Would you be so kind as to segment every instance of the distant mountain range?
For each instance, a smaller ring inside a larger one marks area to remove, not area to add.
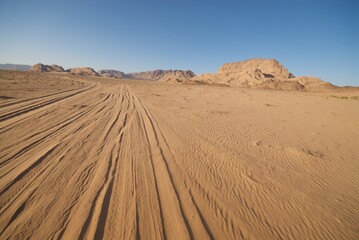
[[[64,68],[58,65],[52,64],[54,65],[46,65],[39,63],[34,65],[29,69],[30,71],[39,72],[65,72]]]
[[[190,79],[191,78],[196,76],[192,71],[188,70],[158,70],[142,72],[128,73],[127,74],[123,72],[115,70],[101,70],[97,72],[92,68],[87,67],[73,68],[66,70],[60,66],[54,64],[50,65],[47,65],[39,63],[34,65],[28,69],[29,71],[42,73],[47,72],[56,72],[58,73],[63,72],[67,72],[71,73],[75,75],[90,76],[99,76],[113,78],[124,79],[148,80],[170,82],[168,81],[177,82],[182,82]]]
[[[67,72],[75,75],[86,76],[100,76],[93,68],[85,67],[71,68],[66,70],[62,67],[58,65],[53,64],[51,65],[47,65],[39,63],[34,65],[29,69],[29,71],[41,73],[51,72],[60,73],[65,73]]]
[[[192,78],[196,76],[191,70],[153,70],[155,71],[150,71],[133,73],[129,73],[130,76],[135,79],[150,80],[156,80],[166,82],[183,82]]]
[[[148,80],[157,81],[162,81],[167,82],[171,81],[176,82],[182,82],[196,76],[192,71],[188,70],[157,70],[141,72],[127,73],[127,74],[123,72],[114,70],[101,70],[98,72],[101,76],[128,79]]]
[[[0,64],[0,70],[11,70],[26,71],[30,69],[31,67],[30,65],[16,64],[11,64],[8,63],[4,64]]]
[[[121,71],[115,70],[101,70],[97,72],[102,76],[107,77],[109,77],[121,79],[129,79],[133,77]]]
[[[241,62],[226,63],[221,66],[216,74],[204,74],[197,76],[190,70],[157,70],[141,72],[127,73],[116,70],[101,70],[97,72],[92,68],[87,67],[73,68],[65,70],[63,67],[56,65],[47,65],[39,63],[32,66],[15,64],[0,64],[0,69],[27,71],[27,70],[40,73],[46,72],[67,73],[83,76],[92,76],[122,79],[144,80],[168,82],[184,82],[188,84],[199,84],[241,87],[277,90],[298,91],[307,91],[318,92],[349,89],[353,89],[353,87],[338,87],[322,80],[318,78],[303,76],[296,77],[291,73],[280,63],[274,59],[265,59],[258,58],[246,60]]]

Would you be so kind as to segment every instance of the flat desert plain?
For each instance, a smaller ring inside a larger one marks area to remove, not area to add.
[[[173,84],[133,80],[129,81],[95,77],[81,77],[68,74],[44,74],[0,71],[0,239],[277,239],[359,239],[359,92],[333,93],[318,93],[274,91],[199,85]]]

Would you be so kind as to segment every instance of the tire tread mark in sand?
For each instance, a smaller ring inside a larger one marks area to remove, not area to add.
[[[170,148],[165,138],[164,137],[162,132],[158,125],[158,124],[152,115],[152,114],[147,108],[141,101],[139,98],[138,100],[141,104],[146,112],[146,114],[149,118],[151,121],[152,126],[155,130],[155,127],[159,128],[158,129],[158,133],[163,141],[173,160],[174,158],[174,157]],[[196,202],[194,200],[192,193],[189,191],[190,196],[193,203],[197,211],[201,221],[208,234],[208,236],[212,239],[214,239],[213,233],[211,231],[207,223],[206,222],[204,217],[200,211],[198,206]],[[167,162],[165,162],[166,167],[168,172],[170,173],[169,167]],[[243,235],[241,231],[239,229],[239,233],[242,238],[243,238]],[[171,173],[170,175],[170,178],[173,184],[174,185]],[[157,135],[157,132],[154,133]],[[155,125],[153,124],[156,124],[156,126]]]
[[[65,121],[63,122],[69,121],[68,123],[65,124],[53,132],[33,142],[27,146],[21,149],[16,153],[12,156],[0,163],[0,167],[1,167],[5,166],[8,162],[15,158],[19,157],[32,148],[35,147],[45,139],[53,135],[61,130],[65,127],[74,122],[92,110],[88,110],[88,111],[78,115],[71,119],[68,119]],[[70,121],[68,120],[72,120]]]
[[[79,93],[74,93],[76,94],[71,94],[67,96],[49,100],[38,104],[27,107],[23,109],[17,110],[0,116],[0,122],[1,122],[8,119],[24,114],[32,111],[43,107],[59,101],[64,99],[78,94]]]
[[[80,117],[92,110],[91,109],[86,111],[78,113],[71,117],[66,119],[61,122],[55,124],[48,128],[38,132],[36,132],[29,136],[26,136],[26,139],[21,139],[21,141],[25,141],[37,136],[43,133],[51,130],[60,125],[65,124],[63,123],[70,121],[68,120],[75,119],[76,121],[76,117]],[[15,144],[10,145],[6,148],[3,150],[5,150],[12,147],[16,146],[20,141],[19,139],[19,141],[14,143]],[[8,129],[11,130],[12,128]],[[0,158],[3,157],[2,155]],[[5,132],[0,132],[3,133]],[[72,120],[71,122],[73,122]]]
[[[228,218],[231,214],[228,212],[223,213],[223,209],[219,206],[224,205],[226,205],[222,203],[220,204],[212,197],[209,194],[202,185],[195,181],[195,187],[200,189],[200,195],[206,199],[207,201],[211,201],[211,206],[212,204],[215,208],[216,215],[217,215],[217,211],[219,211],[220,215],[224,220]],[[162,137],[164,141],[168,148],[169,152],[173,155],[170,148],[167,143],[160,128],[157,123],[156,121],[157,126],[160,134],[162,134]],[[193,194],[191,192],[192,201],[198,211],[202,216],[200,216],[202,220],[203,216],[200,211],[198,205],[194,200]],[[238,227],[237,231],[241,239],[243,239],[244,238],[242,230]],[[231,226],[230,226],[232,231],[233,237],[236,237],[235,231],[232,220],[231,221]],[[174,160],[174,164],[178,167],[177,163]],[[223,215],[226,214],[227,216]],[[148,113],[151,114],[151,112]],[[204,227],[206,227],[205,224]]]
[[[106,184],[109,180],[110,175],[111,177],[111,181],[106,191],[104,199],[102,204],[101,211],[99,218],[99,222],[98,227],[95,234],[95,239],[102,239],[104,232],[106,220],[108,214],[108,210],[110,202],[112,192],[113,184],[113,177],[115,176],[115,172],[117,168],[119,157],[117,156],[115,161],[113,161],[113,158],[111,153],[107,174],[106,172],[105,176],[106,175],[104,182],[97,193],[93,201],[90,211],[86,220],[83,227],[82,228],[79,239],[84,239],[86,233],[92,220],[93,214],[98,203],[97,204],[98,199],[106,185]],[[112,169],[113,162],[115,162],[115,165]],[[119,138],[122,138],[122,134],[121,137]]]
[[[164,238],[164,239],[168,239],[166,233],[163,214],[163,205],[161,202],[161,198],[159,192],[158,186],[157,179],[155,175],[155,170],[153,161],[151,148],[149,148],[150,153],[150,157],[151,161],[150,161],[152,173],[153,173],[154,181],[155,185],[156,195],[158,200],[159,206],[160,216],[162,228],[162,234]],[[141,120],[142,126],[142,127],[144,130],[145,136],[148,143],[150,142],[148,134],[146,130],[145,124],[143,118],[140,113],[138,113]]]
[[[120,110],[117,115],[115,120],[114,121],[111,125],[108,131],[107,131],[104,139],[106,140],[110,134],[111,131],[114,127],[119,119],[121,115],[122,111]],[[122,127],[121,128],[121,129],[125,126],[126,122],[127,114],[126,112],[124,119],[124,122]],[[105,141],[104,142],[100,147],[98,151],[100,152],[102,151],[104,147]],[[122,137],[121,135],[120,140],[121,142]]]
[[[114,167],[112,168],[111,175],[111,181],[106,192],[102,205],[101,211],[97,227],[95,234],[95,239],[101,239],[103,238],[105,229],[106,221],[108,215],[108,211],[110,203],[112,193],[113,189],[114,179],[116,172],[119,160],[118,154],[114,162]],[[119,137],[119,141],[120,145],[121,145],[123,137],[123,132],[121,132]],[[120,110],[118,115],[114,123],[117,123],[120,115],[123,112]],[[126,119],[122,124],[121,129],[125,128],[126,123]],[[111,130],[115,124],[112,124],[110,128]],[[127,112],[125,115],[125,120],[127,117]],[[106,173],[107,176],[110,175],[110,171],[107,175]],[[108,134],[107,132],[106,137],[107,139]],[[112,161],[112,154],[111,156],[111,163]],[[113,164],[111,164],[110,169],[112,165]]]
[[[91,111],[94,111],[96,109],[91,109]],[[72,117],[71,119],[73,119]],[[61,128],[63,128],[62,126]],[[73,122],[73,121],[72,120],[72,122]]]
[[[78,113],[70,118],[68,118],[63,121],[59,123],[54,124],[54,125],[49,128],[45,130],[41,131],[35,133],[30,136],[26,136],[28,137],[24,140],[27,140],[38,135],[47,131],[55,127],[56,126],[60,125],[70,120],[71,119],[75,118],[76,116],[80,115],[85,112],[87,113],[94,110],[95,109],[87,109],[89,110]],[[9,128],[4,131],[0,131],[0,134],[10,130],[13,128]],[[40,118],[41,118],[49,114],[50,113],[46,113],[39,117]],[[96,105],[100,104],[95,101],[91,103],[94,105]],[[106,99],[103,99],[102,102],[105,102],[106,100],[108,97],[106,97]],[[104,108],[106,106],[105,104]],[[27,118],[22,119],[23,120]]]
[[[58,230],[59,234],[57,239],[62,239],[69,224],[69,217],[71,213],[71,211],[78,201],[79,199],[79,197],[77,197],[67,208],[64,212],[63,216],[64,222],[60,230]],[[87,167],[81,174],[79,178],[80,179],[87,179],[90,174],[90,172],[93,172],[93,168],[94,170],[96,164],[94,163],[93,163]]]
[[[17,182],[19,181],[28,173],[42,162],[54,151],[59,144],[58,142],[58,144],[54,146],[43,155],[34,162],[27,168],[19,174],[5,187],[0,191],[0,195],[4,194],[9,188]]]
[[[79,239],[84,239],[92,218],[98,199],[106,185],[106,182],[108,182],[110,176],[110,172],[112,168],[113,161],[112,159],[112,155],[110,155],[110,159],[108,169],[104,182],[97,193],[93,201],[90,211],[86,220],[83,226],[80,234]],[[109,200],[110,195],[111,197],[111,193],[110,189],[112,189],[113,184],[113,180],[111,180],[111,181],[105,195],[104,202],[102,206],[101,214],[100,215],[100,219],[102,219],[103,211],[106,210],[106,216],[107,214],[108,209],[104,209],[107,204],[108,208]]]
[[[101,203],[101,208],[94,237],[96,239],[102,239],[104,234],[106,224],[106,220],[108,215],[108,211],[110,204],[113,189],[114,181],[119,160],[118,154],[113,161],[113,153],[117,152],[115,143],[111,152],[107,173],[105,173],[105,179],[102,185],[98,191],[92,203],[90,211],[84,224],[82,227],[79,238],[81,239],[85,238],[86,234],[87,233],[94,215],[96,207]],[[119,110],[117,115],[111,124],[108,130],[105,134],[103,142],[106,142],[106,139],[108,139],[111,132],[116,124],[118,124],[120,117],[123,113],[122,107]],[[120,129],[124,128],[126,124],[127,115],[126,111],[124,119],[121,125]],[[121,145],[123,137],[123,132],[120,131],[119,135],[119,144]],[[106,191],[105,195],[103,199],[99,199],[103,191]],[[105,145],[101,145],[97,154],[101,152]],[[123,107],[123,95],[119,104]],[[106,184],[110,181],[106,190]]]
[[[192,230],[189,224],[189,222],[184,212],[181,201],[180,200],[178,191],[174,183],[173,177],[170,170],[165,156],[164,155],[163,150],[160,146],[160,152],[163,158],[163,162],[166,168],[166,170],[168,173],[169,178],[174,191],[179,202],[179,206],[181,214],[185,224],[190,237],[190,239],[194,239]],[[155,128],[151,119],[148,114],[146,109],[145,109],[147,117],[148,116],[155,134],[158,144],[159,147],[159,143],[157,134],[155,130]]]
[[[137,190],[136,180],[137,176],[136,171],[136,162],[132,157],[132,174],[134,182],[133,188],[135,203],[135,221],[136,227],[135,225],[136,231],[136,240],[140,240],[140,235],[139,222],[139,218],[137,202],[137,194],[136,190]]]
[[[0,107],[1,108],[7,107],[10,106],[17,104],[18,104],[35,100],[44,98],[49,97],[66,93],[74,91],[77,91],[82,89],[88,87],[88,85],[81,88],[66,90],[67,91],[62,91],[50,94],[44,95],[37,97],[26,99],[24,99],[8,103],[1,104]]]
[[[17,193],[13,196],[10,203],[7,203],[7,206],[1,206],[0,209],[0,215],[4,213],[21,195],[24,191],[29,189],[29,188],[36,179],[37,178],[47,170],[49,166],[46,166],[41,169],[39,173],[35,174],[37,175],[31,179],[19,189]],[[66,154],[67,153],[63,153],[61,157],[59,158],[61,162],[61,158],[62,160]]]
[[[196,209],[202,223],[202,224],[206,230],[208,235],[211,240],[214,240],[215,239],[212,232],[211,231],[209,226],[206,221],[204,216],[202,214],[196,202],[195,202],[192,194],[190,190],[189,193],[189,194],[194,205]]]
[[[106,219],[108,214],[108,211],[112,193],[113,184],[113,180],[111,180],[110,184],[106,192],[106,193],[102,207],[99,222],[96,231],[94,240],[95,239],[103,239],[104,232],[106,223]]]
[[[1,116],[0,117],[0,122],[16,117],[35,110],[43,107],[71,97],[75,96],[79,94],[87,91],[93,88],[92,86],[91,88],[80,91],[67,95],[63,97],[60,97],[36,104],[32,106],[25,107],[25,108],[8,113]]]
[[[49,133],[45,136],[37,140],[33,141],[28,145],[19,150],[19,151],[7,159],[2,161],[0,164],[0,168],[6,165],[8,161],[9,161],[16,158],[21,156],[22,155],[30,149],[38,145],[40,142],[62,130],[67,126],[90,113],[91,112],[95,110],[96,109],[91,108],[90,109],[75,115],[70,118],[66,119],[60,123],[57,124],[39,133],[34,134],[27,138],[26,140],[31,138],[32,137],[44,132],[49,131],[56,128],[57,126],[57,129],[52,132]],[[107,98],[108,100],[107,96],[106,99],[102,100],[103,104]],[[1,156],[1,158],[2,158],[9,154],[5,154],[7,155]],[[79,130],[77,130],[72,133],[74,133]],[[14,146],[10,146],[8,147],[12,147]],[[103,108],[99,109],[102,110]],[[97,114],[98,112],[94,113]],[[106,107],[106,106],[107,105],[103,106]]]
[[[9,221],[2,231],[1,230],[0,236],[4,233],[9,226],[14,222],[23,211],[25,208],[28,200],[27,200],[23,202],[17,209],[14,213]],[[33,193],[31,193],[31,195],[27,198],[30,199]]]
[[[0,127],[0,134],[3,133],[4,133],[15,128],[16,128],[16,124],[19,124],[19,122],[23,124],[25,124],[26,120],[31,119],[29,120],[36,118],[38,114],[42,113],[45,109],[41,109],[40,107],[40,110],[31,115],[25,114],[19,117],[19,119],[11,119],[9,123],[4,123],[4,125]],[[67,103],[67,101],[73,101],[77,98],[71,99],[73,98],[69,98],[67,99],[63,99],[58,103],[63,104]],[[51,105],[43,106],[47,109],[48,108],[55,107],[50,104]],[[39,110],[39,109],[37,109],[33,111]],[[80,97],[80,95],[76,96],[79,97]],[[56,126],[57,126],[57,124],[53,125]],[[46,113],[45,115],[47,115]],[[42,116],[44,116],[43,114]],[[49,129],[51,129],[50,127]],[[30,112],[31,114],[31,111]]]
[[[148,135],[148,127],[144,126],[149,144],[153,146],[154,144],[159,150],[162,161],[163,162],[169,178],[171,186],[174,191],[176,197],[178,201],[179,209],[184,223],[185,223],[187,231],[189,235],[190,239],[194,239],[192,230],[190,227],[189,222],[184,212],[181,201],[180,200],[178,191],[175,186],[171,172],[170,172],[166,158],[160,145],[159,137],[150,114],[146,108],[140,100],[136,97],[140,105],[140,107],[144,112],[145,117],[147,118],[150,123],[150,129],[153,131],[155,139],[155,143],[151,143],[151,142]],[[151,157],[153,163],[152,153],[152,149],[151,151]],[[154,171],[154,167],[153,165],[153,169]]]
[[[211,232],[210,228],[200,210],[197,204],[194,200],[193,196],[190,190],[188,192],[190,196],[191,200],[197,211],[198,215],[200,218],[201,222],[207,233],[210,239],[215,239],[212,232]],[[174,158],[173,154],[165,138],[164,137],[162,132],[158,125],[158,123],[154,120],[154,122],[153,124],[151,121],[153,129],[155,127],[154,124],[155,123],[158,129],[160,135],[164,142],[166,147],[170,154],[173,160]],[[142,100],[138,99],[141,103],[145,110],[148,117],[154,119],[154,117],[153,117],[151,112],[145,108],[145,107],[141,101]],[[166,165],[168,172],[170,172],[169,169],[167,162],[166,161]],[[172,177],[171,175],[171,180],[173,183]]]

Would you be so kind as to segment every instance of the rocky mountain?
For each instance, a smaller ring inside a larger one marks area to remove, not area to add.
[[[296,77],[286,68],[275,59],[251,59],[241,62],[227,63],[222,65],[216,74],[205,74],[194,77],[189,80],[189,82],[208,84],[218,84],[230,86],[236,86],[253,88],[257,88],[279,90],[311,91],[323,91],[336,88],[335,86],[327,82],[322,81],[321,79],[310,77]]]
[[[66,70],[66,71],[75,75],[86,76],[100,76],[100,74],[96,72],[93,68],[85,67],[79,67],[77,68],[71,68]]]
[[[32,66],[29,70],[30,71],[42,73],[51,72],[59,72],[57,73],[63,72],[67,72],[75,75],[88,76],[100,76],[93,68],[85,67],[71,68],[66,70],[62,67],[58,65],[52,64],[54,65],[47,65],[39,63]]]
[[[244,78],[247,74],[247,77],[252,77],[257,79],[268,78],[285,79],[294,78],[294,75],[287,70],[284,66],[274,59],[251,59],[242,62],[228,63],[224,64],[219,68],[218,73],[224,75],[242,75]]]
[[[192,71],[188,70],[158,70],[142,72],[136,72],[127,74],[121,71],[113,70],[107,70],[107,69],[96,72],[93,68],[85,67],[70,68],[65,71],[61,66],[55,65],[47,65],[39,63],[39,64],[34,65],[29,69],[30,71],[43,73],[44,72],[68,72],[75,75],[88,76],[100,76],[121,79],[126,79],[149,80],[153,81],[174,82],[182,82],[190,79],[196,76]]]
[[[179,70],[167,70],[169,71],[164,71],[164,72],[163,76],[159,79],[159,81],[168,82],[182,82],[187,80],[191,78],[197,76],[190,70],[185,70],[187,71]]]
[[[191,84],[204,84],[222,86],[234,86],[278,90],[303,91],[309,91],[322,92],[342,89],[318,78],[302,76],[296,77],[284,66],[275,59],[265,59],[258,58],[246,60],[241,62],[226,63],[221,66],[216,74],[204,74],[197,76],[190,70],[158,70],[141,72],[127,73],[115,70],[101,70],[97,72],[92,68],[87,67],[71,68],[65,71],[61,66],[55,65],[45,65],[40,63],[32,66],[29,70],[36,72],[68,72],[75,75],[88,76],[100,76],[121,79],[131,79],[170,82],[185,82]],[[26,65],[24,65],[26,70]]]
[[[150,80],[153,81],[176,82],[182,82],[196,76],[192,71],[188,70],[158,70],[141,72],[127,73],[127,74],[123,72],[115,70],[101,70],[98,72],[101,76],[125,79]]]
[[[192,71],[188,70],[155,70],[153,71],[139,72],[135,73],[131,73],[127,74],[132,78],[134,79],[147,80],[155,80],[167,82],[171,81],[182,82],[196,76]]]
[[[60,66],[54,64],[52,65],[47,65],[39,63],[34,65],[29,69],[29,71],[38,72],[65,72],[65,70]]]
[[[97,72],[102,76],[106,77],[122,79],[127,79],[132,77],[123,72],[115,70],[101,70]]]
[[[26,71],[30,69],[31,67],[30,65],[16,64],[11,64],[8,63],[4,64],[0,64],[0,70],[11,70]]]

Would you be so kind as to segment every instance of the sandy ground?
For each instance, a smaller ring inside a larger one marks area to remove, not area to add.
[[[25,73],[0,71],[0,239],[84,239],[330,239],[359,239],[359,101],[355,98],[359,93],[329,94],[256,90],[222,87],[170,84],[154,82],[112,80],[101,78],[84,78],[67,75]]]

